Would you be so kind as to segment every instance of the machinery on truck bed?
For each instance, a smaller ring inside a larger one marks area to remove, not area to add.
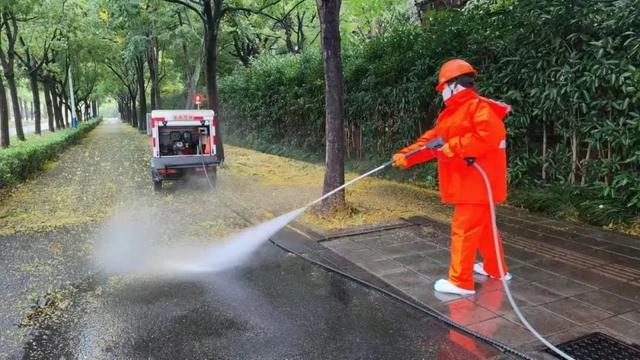
[[[154,110],[151,114],[151,122],[150,120],[153,154],[151,160],[151,172],[155,190],[161,190],[163,180],[177,180],[192,172],[206,170],[212,182],[215,183],[217,166],[223,162],[224,157],[217,118],[212,110]]]

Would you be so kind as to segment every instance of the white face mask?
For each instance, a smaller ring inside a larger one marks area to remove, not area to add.
[[[446,84],[442,92],[442,97],[445,102],[448,99],[453,95],[465,89],[465,88],[460,85],[456,83],[452,83],[454,84]]]

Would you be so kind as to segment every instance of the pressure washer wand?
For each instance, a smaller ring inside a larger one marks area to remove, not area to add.
[[[391,160],[376,168],[347,182],[341,186],[336,188],[328,193],[306,205],[304,208],[307,208],[316,204],[329,197],[339,191],[377,172],[380,171],[394,163],[395,161]],[[429,149],[433,150],[438,148],[444,145],[444,141],[442,137],[438,137],[419,148],[409,152],[405,154],[405,157],[409,157],[414,155],[422,151]]]
[[[306,205],[304,208],[307,208],[316,204],[329,197],[339,191],[361,180],[362,179],[371,175],[393,164],[393,160],[391,160],[370,171],[351,180],[347,182],[341,186],[336,188],[328,193]]]

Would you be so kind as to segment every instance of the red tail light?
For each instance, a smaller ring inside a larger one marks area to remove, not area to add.
[[[152,127],[155,127],[158,122],[164,122],[165,120],[165,118],[161,117],[155,117],[157,118],[152,118]]]

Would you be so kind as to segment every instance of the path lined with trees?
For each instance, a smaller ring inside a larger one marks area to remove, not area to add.
[[[436,71],[445,59],[462,56],[480,69],[480,92],[511,104],[515,110],[508,120],[510,180],[513,204],[602,225],[640,222],[640,129],[639,89],[640,39],[635,31],[640,25],[637,1],[533,1],[273,0],[27,0],[0,4],[0,144],[4,147],[25,138],[21,122],[28,113],[37,135],[43,130],[55,131],[69,126],[71,111],[80,119],[96,115],[98,105],[113,102],[124,122],[144,131],[147,114],[157,108],[192,108],[196,93],[203,97],[203,106],[217,111],[229,141],[264,149],[265,143],[326,158],[325,192],[344,182],[344,162],[378,162],[431,126],[441,104],[433,89]],[[427,165],[409,174],[433,187],[434,169]],[[325,210],[344,206],[344,194],[337,195]],[[77,108],[71,110],[70,79]],[[15,118],[15,140],[11,139],[10,121]]]

